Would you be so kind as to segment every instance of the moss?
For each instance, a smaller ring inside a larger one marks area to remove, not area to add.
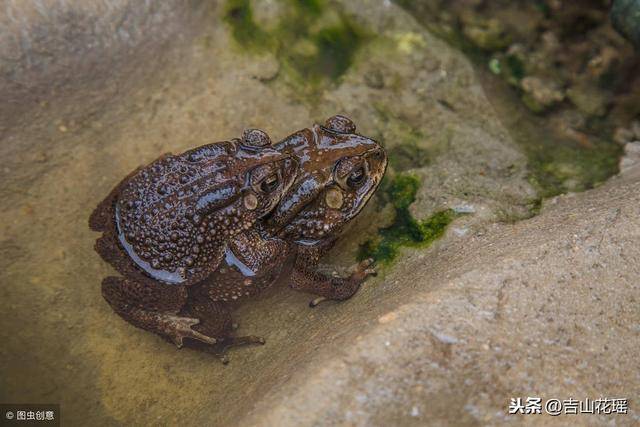
[[[552,13],[551,9],[548,4],[544,1],[540,0],[535,0],[534,4],[536,8],[537,9],[541,12],[542,12],[545,17],[548,18],[551,14]]]
[[[542,208],[542,202],[543,202],[542,198],[537,198],[530,202],[528,206],[530,214],[531,217],[535,216],[539,214]]]
[[[309,15],[310,16],[320,16],[325,6],[323,1],[319,0],[291,0],[295,8],[296,6],[300,11]]]
[[[224,17],[224,21],[229,24],[231,29],[233,38],[241,45],[247,49],[256,50],[262,49],[270,45],[271,41],[269,35],[257,26],[253,18],[253,14],[250,0],[227,0]]]
[[[278,24],[273,30],[267,31],[259,27],[254,20],[250,0],[227,0],[225,16],[225,21],[230,26],[232,35],[238,45],[250,51],[266,50],[273,52],[281,63],[283,72],[288,75],[288,81],[303,91],[319,89],[325,83],[337,81],[350,67],[357,51],[369,37],[365,31],[352,22],[342,13],[334,8],[329,8],[322,0],[289,0],[286,12],[281,15]]]
[[[510,54],[505,55],[501,53],[495,55],[489,60],[488,65],[489,70],[495,75],[500,76],[511,85],[519,87],[520,82],[525,76],[525,65],[522,59],[516,55]]]
[[[378,262],[389,264],[397,255],[401,246],[424,247],[443,235],[447,225],[453,221],[457,215],[454,211],[450,209],[438,212],[427,219],[421,221],[414,218],[409,211],[409,206],[413,203],[420,184],[419,178],[410,174],[401,174],[390,180],[385,179],[382,184],[381,193],[395,209],[395,220],[390,226],[379,230],[376,237],[367,241],[359,247],[358,257],[360,260],[371,257]]]
[[[588,147],[566,144],[554,144],[549,141],[541,141],[535,146],[528,146],[530,181],[536,187],[542,197],[551,197],[569,191],[580,191],[592,188],[599,183],[604,181],[618,171],[618,160],[622,150],[620,146],[604,141],[598,141]]]
[[[307,52],[300,52],[295,50],[283,51],[281,57],[294,72],[307,83],[317,83],[324,79],[337,80],[348,70],[352,63],[355,54],[365,37],[363,32],[347,21],[342,21],[333,26],[323,28],[313,35],[301,34],[299,40],[307,41],[313,47]]]
[[[489,68],[492,73],[496,75],[500,75],[502,72],[502,67],[499,59],[495,58],[491,58],[488,64]]]
[[[541,114],[545,112],[549,107],[541,103],[535,98],[531,94],[523,93],[521,97],[522,102],[535,114]]]
[[[506,65],[508,68],[508,76],[518,81],[525,77],[525,66],[522,60],[518,56],[509,54],[511,55],[506,55],[505,59]]]

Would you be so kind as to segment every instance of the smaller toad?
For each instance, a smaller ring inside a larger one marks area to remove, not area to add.
[[[386,170],[387,154],[375,140],[356,134],[356,125],[346,116],[337,115],[328,119],[324,126],[316,125],[310,129],[301,130],[286,138],[275,146],[277,150],[291,154],[298,162],[299,172],[294,184],[285,192],[273,213],[268,216],[267,227],[270,233],[287,242],[289,251],[295,254],[295,265],[290,278],[290,287],[321,296],[310,303],[312,307],[324,299],[341,300],[350,298],[358,289],[363,280],[375,271],[371,268],[372,260],[368,259],[355,266],[353,274],[345,278],[326,275],[320,270],[328,270],[319,265],[320,258],[331,249],[344,229],[345,225],[359,214],[380,184]]]

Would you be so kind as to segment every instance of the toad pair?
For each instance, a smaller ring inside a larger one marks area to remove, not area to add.
[[[292,288],[318,295],[324,299],[343,300],[352,296],[366,277],[374,272],[371,259],[361,262],[349,277],[335,277],[319,272],[319,258],[331,248],[346,223],[358,214],[377,188],[385,172],[387,161],[386,153],[377,142],[355,133],[355,123],[343,116],[333,116],[323,125],[301,130],[273,145],[266,133],[256,129],[245,131],[242,138],[205,145],[175,156],[168,154],[134,171],[120,182],[92,214],[89,222],[91,229],[103,233],[95,245],[97,252],[123,276],[103,279],[102,293],[115,312],[134,325],[161,335],[181,347],[186,338],[210,345],[217,344],[227,347],[247,343],[264,343],[260,337],[234,337],[231,310],[237,301],[260,292],[274,282],[289,258],[294,259],[289,279]]]

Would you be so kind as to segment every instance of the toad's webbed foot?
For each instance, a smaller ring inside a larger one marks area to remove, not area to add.
[[[217,343],[217,340],[193,329],[191,327],[200,323],[198,319],[187,317],[182,317],[174,315],[158,314],[158,322],[165,335],[171,339],[178,348],[182,348],[184,338],[189,338],[200,341],[204,343],[212,345]]]
[[[346,286],[347,289],[351,287],[351,290],[346,292],[347,297],[342,299],[348,299],[355,294],[364,280],[370,276],[375,276],[377,273],[373,266],[374,261],[371,257],[358,263],[351,267],[352,274],[348,278],[344,279],[339,277],[332,277],[337,280],[331,282],[336,286]],[[317,297],[309,302],[309,307],[313,308],[320,304],[320,303],[331,299],[324,296]],[[333,298],[337,300],[341,298]]]
[[[361,283],[368,277],[373,275],[374,277],[377,273],[374,264],[374,258],[368,258],[352,266],[352,273],[349,280],[354,281]]]
[[[313,270],[304,267],[294,270],[292,277],[292,288],[320,295],[315,299],[309,303],[310,307],[315,307],[321,302],[327,300],[344,300],[348,299],[356,293],[362,283],[368,276],[377,274],[373,266],[373,259],[366,259],[352,267],[352,273],[347,277],[338,277],[322,273],[317,270]]]

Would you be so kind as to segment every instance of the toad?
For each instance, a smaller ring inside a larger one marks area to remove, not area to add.
[[[359,213],[377,188],[385,172],[387,160],[386,154],[378,142],[355,133],[355,125],[345,116],[334,116],[324,123],[295,133],[274,145],[266,133],[256,129],[245,131],[242,138],[205,145],[178,155],[165,155],[148,165],[137,169],[119,183],[92,214],[89,222],[91,229],[104,233],[96,242],[96,251],[122,275],[103,279],[102,294],[115,312],[133,325],[159,334],[179,347],[188,342],[200,348],[218,345],[225,349],[231,346],[265,342],[261,337],[235,336],[231,313],[238,302],[270,286],[280,275],[287,260],[293,260],[289,280],[292,288],[316,294],[323,299],[343,300],[352,296],[367,276],[374,273],[371,260],[360,262],[349,277],[336,277],[319,272],[319,260],[331,247],[347,223]]]

